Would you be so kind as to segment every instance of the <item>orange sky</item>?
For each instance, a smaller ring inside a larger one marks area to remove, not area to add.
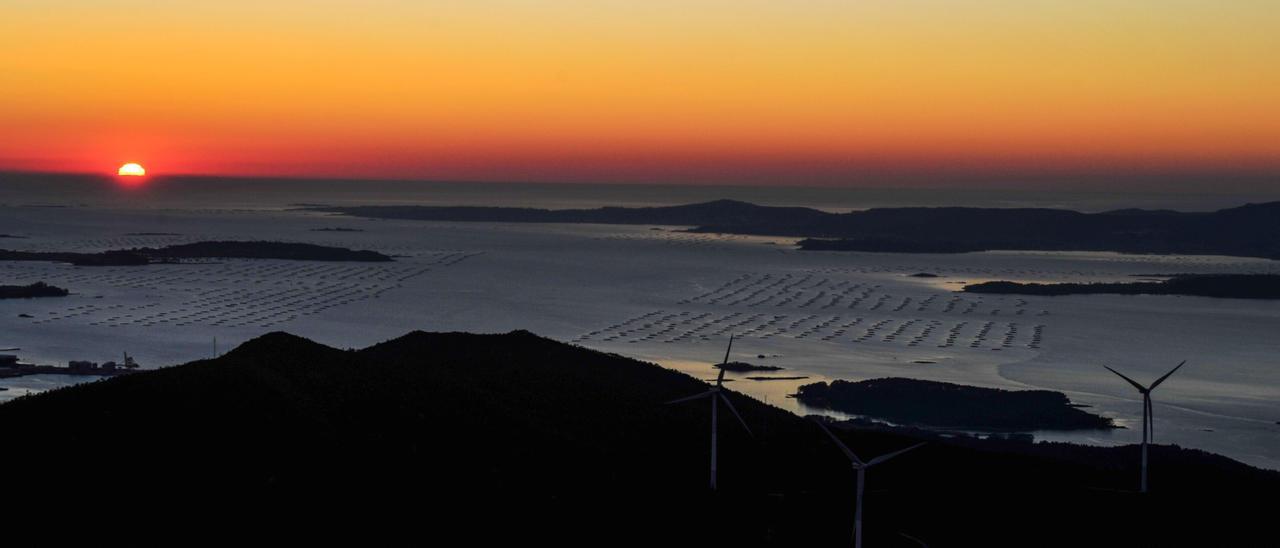
[[[1280,10],[1272,1],[813,0],[498,1],[318,0],[175,2],[132,0],[6,0],[0,7],[0,169],[112,172],[124,161],[139,161],[155,174],[180,173],[446,179],[854,184],[981,184],[986,181],[1152,180],[1172,173],[1210,185],[1226,176],[1280,184]]]

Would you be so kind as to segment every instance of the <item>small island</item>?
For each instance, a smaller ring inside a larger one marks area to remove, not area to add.
[[[1111,419],[1089,413],[1072,404],[1063,393],[1043,390],[1015,391],[968,386],[942,382],[897,378],[883,378],[852,382],[840,380],[809,384],[799,387],[796,397],[803,405],[884,420],[899,424],[951,429],[1005,432],[1021,432],[1037,430],[1080,430],[1116,428]]]
[[[783,367],[758,365],[742,362],[734,361],[715,365],[716,368],[731,372],[775,371],[784,369]]]
[[[1280,275],[1266,274],[1227,274],[1201,275],[1187,274],[1173,276],[1167,280],[1152,282],[1078,283],[1057,283],[1049,284],[996,281],[967,285],[963,288],[963,292],[978,293],[1011,294],[1049,296],[1058,296],[1080,294],[1163,295],[1175,295],[1253,299],[1280,299]]]
[[[37,282],[26,286],[0,285],[0,299],[6,299],[54,297],[64,297],[69,295],[69,291],[65,289],[47,284],[44,282]]]
[[[343,227],[324,227],[320,228],[313,228],[309,231],[318,232],[364,232],[364,230],[362,229]]]
[[[369,262],[391,262],[394,258],[375,251],[350,249],[312,244],[263,241],[207,241],[156,248],[138,248],[123,250],[113,250],[94,253],[16,251],[0,250],[0,260],[65,262],[78,266],[139,266],[157,263],[174,263],[192,259],[234,258],[249,259],[272,259],[306,261]]]

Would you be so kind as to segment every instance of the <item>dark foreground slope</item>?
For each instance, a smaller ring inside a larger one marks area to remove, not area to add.
[[[656,366],[516,332],[504,335],[414,334],[359,351],[336,350],[285,334],[267,334],[219,358],[65,389],[0,405],[0,431],[5,435],[3,491],[8,510],[71,507],[102,512],[130,496],[130,520],[154,519],[156,509],[210,524],[204,531],[242,527],[247,516],[268,514],[273,522],[299,524],[310,534],[342,529],[411,531],[415,539],[470,538],[468,545],[550,542],[556,545],[720,545],[847,546],[852,514],[852,472],[841,454],[811,422],[744,397],[730,395],[758,437],[751,439],[722,412],[720,494],[707,493],[708,408],[702,403],[662,406],[660,402],[706,389],[702,382]],[[1224,545],[1272,530],[1249,499],[1276,493],[1280,477],[1220,457],[1162,446],[1152,452],[1152,493],[1145,498],[1125,491],[1136,484],[1136,449],[935,441],[870,471],[865,513],[868,546],[915,546],[904,533],[934,546],[1116,544],[1132,541],[1140,523],[1162,523],[1149,544],[1174,545],[1205,535]],[[841,434],[867,458],[917,441],[901,433],[862,431]]]
[[[315,207],[311,209],[363,217],[447,221],[525,222],[692,225],[695,231],[802,237],[801,249],[814,250],[925,253],[956,253],[989,250],[1110,251],[1133,253],[1219,254],[1280,259],[1280,202],[1247,205],[1208,213],[1136,210],[1085,213],[1061,209],[940,207],[881,208],[845,213],[831,213],[808,208],[762,206],[730,200],[666,207],[545,210],[529,208],[402,206]]]

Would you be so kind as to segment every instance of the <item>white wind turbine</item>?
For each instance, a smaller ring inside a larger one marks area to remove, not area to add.
[[[1109,367],[1104,365],[1106,369],[1119,376],[1136,388],[1143,395],[1143,413],[1141,455],[1141,473],[1140,492],[1147,493],[1147,483],[1148,438],[1154,439],[1153,407],[1150,393],[1163,382],[1186,363],[1185,360],[1147,387]]]
[[[834,435],[820,419],[815,419],[815,421],[843,452],[850,460],[853,468],[856,472],[856,501],[854,525],[854,542],[855,548],[862,548],[862,517],[863,505],[862,501],[863,495],[866,469],[889,460],[897,456],[917,448],[925,444],[924,442],[916,444],[900,450],[885,454],[864,462],[838,438]]]
[[[713,491],[717,489],[717,448],[718,426],[718,404],[721,400],[734,415],[748,433],[753,435],[751,431],[730,400],[722,391],[722,385],[725,373],[724,364],[728,363],[733,338],[731,334],[728,347],[717,378],[716,383],[713,387],[706,391],[695,395],[666,402],[667,405],[705,398],[709,399],[711,408],[710,475],[710,487]]]

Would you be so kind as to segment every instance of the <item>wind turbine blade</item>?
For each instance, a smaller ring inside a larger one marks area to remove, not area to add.
[[[724,359],[722,364],[727,364],[729,360],[731,350],[734,338],[734,334],[731,334],[726,351]]]
[[[714,394],[714,391],[708,391],[702,393],[669,401],[663,405],[668,405],[690,401],[696,400],[710,396]]]
[[[723,380],[725,375],[725,371],[724,367],[721,367],[718,374],[716,382],[716,387],[718,388],[722,386]]]
[[[729,409],[748,433],[750,435],[754,438],[754,433],[753,433],[727,396],[723,393],[718,394]]]
[[[1140,391],[1145,393],[1148,389],[1148,388],[1138,383],[1132,379],[1107,366],[1104,365],[1104,368],[1119,376],[1128,382]]]
[[[816,422],[820,427],[844,453],[852,462],[859,466],[863,466],[864,464],[862,460],[858,458],[856,454],[849,449],[839,438],[834,435],[820,419],[815,419],[814,422]]]
[[[1155,388],[1163,382],[1187,362],[1184,360],[1174,368],[1164,375],[1152,383],[1150,388],[1153,389]]]
[[[926,442],[922,442],[912,446],[874,458],[866,464],[869,467],[884,462],[892,458],[917,448],[926,444]]]
[[[1154,421],[1152,400],[1148,397],[1146,401],[1147,410],[1147,424],[1149,440],[1150,442],[1154,443]]]
[[[900,532],[899,534],[903,537],[916,543],[925,548],[928,548],[928,545],[923,541],[917,538],[912,536],[905,533]]]

